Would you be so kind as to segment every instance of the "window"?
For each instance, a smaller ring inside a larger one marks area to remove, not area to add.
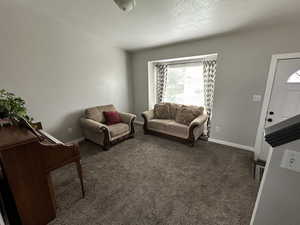
[[[195,105],[199,105],[204,106],[204,92],[203,69],[203,63],[184,63],[182,64],[168,65],[167,74],[167,79],[166,88],[163,101],[165,102],[169,102],[181,104]]]
[[[291,75],[289,77],[287,81],[287,83],[300,83],[300,70],[297,71]]]

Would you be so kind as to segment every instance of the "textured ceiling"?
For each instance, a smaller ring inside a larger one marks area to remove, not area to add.
[[[129,50],[151,47],[161,45],[219,34],[258,25],[279,24],[293,22],[299,20],[300,0],[136,0],[137,4],[135,9],[128,13],[123,12],[114,4],[113,0],[9,0],[22,4],[65,22],[105,40],[110,40],[114,46],[123,48]]]

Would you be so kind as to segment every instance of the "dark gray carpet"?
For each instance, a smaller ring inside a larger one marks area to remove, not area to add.
[[[252,154],[246,151],[207,142],[199,142],[192,148],[177,142],[149,135],[144,136],[141,131],[141,127],[137,127],[136,137],[115,146],[110,151],[104,152],[97,145],[87,142],[81,143],[82,160],[86,191],[86,199],[81,199],[80,187],[75,168],[71,166],[58,170],[53,174],[58,208],[57,218],[50,225],[198,225],[249,225],[257,191],[257,185],[251,176],[251,166]]]

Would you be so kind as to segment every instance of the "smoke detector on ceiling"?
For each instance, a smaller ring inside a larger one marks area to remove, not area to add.
[[[128,12],[132,10],[135,6],[136,5],[136,1],[134,0],[114,0],[114,1],[118,6],[121,10]]]

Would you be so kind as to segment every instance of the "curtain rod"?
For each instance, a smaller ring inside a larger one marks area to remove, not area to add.
[[[203,58],[201,59],[190,60],[180,61],[162,62],[158,62],[157,61],[156,66],[159,65],[175,65],[188,64],[197,63],[201,63],[206,60],[211,60],[209,59]],[[215,59],[210,59],[213,60],[217,60]]]
[[[200,59],[202,60],[193,61],[181,62],[176,62],[164,63],[162,64],[169,65],[174,65],[189,64],[196,63],[200,63],[204,61],[204,59]]]
[[[199,60],[189,61],[181,61],[175,62],[177,61],[172,62],[160,63],[159,62],[155,64],[157,65],[154,66],[163,65],[174,65],[189,64],[196,63],[200,63],[204,61],[204,59],[199,59],[201,60],[197,59]]]

